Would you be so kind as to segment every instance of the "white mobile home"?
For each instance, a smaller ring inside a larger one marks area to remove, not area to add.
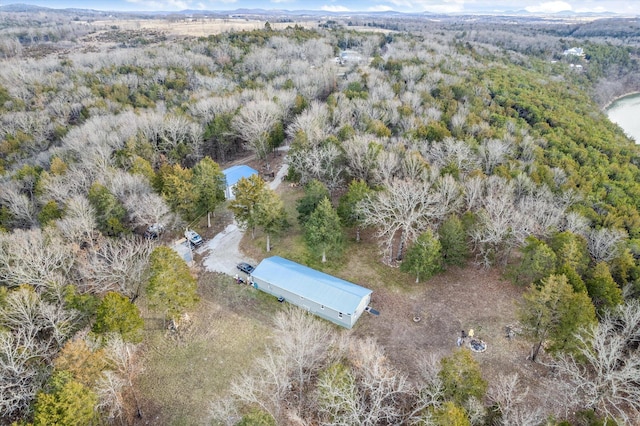
[[[283,258],[275,256],[263,260],[251,274],[251,281],[254,287],[298,306],[323,318],[350,329],[369,304],[372,291],[368,289]]]
[[[225,198],[230,200],[235,199],[234,190],[236,183],[242,178],[248,178],[253,175],[258,174],[258,172],[252,168],[248,166],[244,165],[237,165],[226,169],[221,172],[225,175],[226,182],[225,187]]]

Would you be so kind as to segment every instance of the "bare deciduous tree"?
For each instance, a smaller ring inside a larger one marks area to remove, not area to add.
[[[276,346],[282,355],[287,358],[287,363],[291,369],[291,375],[296,384],[299,391],[298,399],[301,405],[305,387],[313,372],[318,370],[327,357],[327,351],[332,342],[332,335],[327,325],[303,310],[295,307],[290,307],[284,312],[280,312],[275,318],[275,327],[277,335]]]
[[[17,183],[11,179],[10,181],[1,183],[3,187],[0,193],[0,204],[6,207],[11,214],[12,223],[17,227],[26,228],[30,228],[38,223],[37,216],[37,210],[33,200],[27,194],[21,193]]]
[[[82,286],[85,291],[101,294],[111,291],[115,291],[128,297],[133,302],[139,295],[141,287],[147,278],[149,258],[154,246],[150,240],[134,236],[129,238],[113,239],[106,239],[102,241],[98,248],[90,251],[87,257],[80,262],[79,269],[82,276]]]
[[[18,286],[26,283],[38,288],[50,288],[63,286],[68,281],[68,275],[73,263],[73,254],[70,248],[63,242],[62,238],[50,229],[43,231],[38,228],[31,230],[15,230],[11,233],[0,233],[0,281],[11,287]]]
[[[523,244],[527,236],[534,235],[541,237],[547,236],[551,231],[560,227],[567,207],[571,201],[553,195],[546,186],[535,187],[527,182],[526,177],[509,181],[496,175],[487,178],[473,177],[465,182],[465,198],[468,208],[476,212],[479,224],[471,230],[471,236],[479,251],[484,265],[488,266],[500,257],[506,261],[512,249]]]
[[[44,199],[52,199],[60,205],[66,204],[72,197],[79,196],[86,196],[91,185],[97,180],[98,174],[96,170],[92,168],[91,163],[87,162],[86,164],[74,164],[70,165],[66,172],[60,175],[49,175],[44,178]]]
[[[0,411],[8,417],[27,408],[34,397],[43,384],[43,378],[35,360],[41,358],[45,355],[44,349],[33,340],[31,336],[20,333],[16,335],[2,330],[0,334]]]
[[[304,132],[306,139],[312,146],[320,143],[326,139],[330,134],[329,113],[326,105],[318,102],[312,102],[309,107],[295,117],[292,122],[287,128],[287,134],[292,140],[300,132]]]
[[[291,152],[288,157],[289,166],[295,169],[300,175],[300,183],[305,184],[313,179],[317,179],[326,185],[329,190],[334,190],[342,183],[344,167],[340,150],[334,144],[328,143],[323,145],[313,146],[308,149]]]
[[[258,158],[266,161],[268,167],[269,138],[269,134],[282,115],[281,109],[274,101],[262,100],[260,101],[252,101],[245,105],[233,120],[232,125],[237,133],[248,145],[256,154]]]
[[[464,181],[464,198],[467,210],[473,211],[479,209],[482,204],[482,200],[484,192],[484,178],[480,176],[474,176]]]
[[[74,313],[63,309],[62,305],[55,305],[45,301],[30,287],[21,287],[9,293],[0,312],[0,323],[11,330],[26,330],[27,335],[32,336],[32,338],[42,340],[48,348],[60,348],[72,330],[73,325]]]
[[[512,155],[512,147],[510,143],[501,140],[493,139],[482,141],[482,143],[479,152],[479,157],[484,169],[485,174],[489,175],[492,174],[494,168],[507,160]]]
[[[105,177],[107,186],[111,191],[123,204],[128,214],[129,218],[135,226],[147,227],[154,224],[161,224],[166,225],[172,221],[170,210],[164,199],[154,191],[146,178],[138,174],[131,174],[117,169]]]
[[[209,411],[212,419],[217,422],[215,424],[227,426],[232,426],[237,425],[241,418],[240,414],[238,412],[238,408],[232,397],[226,397],[212,402]]]
[[[242,376],[240,380],[232,384],[232,393],[244,404],[256,404],[273,416],[276,421],[283,418],[285,403],[289,398],[292,389],[297,389],[297,393],[293,398],[297,400],[298,410],[304,405],[303,397],[310,379],[323,364],[327,356],[332,340],[332,336],[328,326],[299,308],[290,307],[285,311],[276,316],[276,344],[274,348],[268,348],[266,355],[258,359],[256,371]]]
[[[385,261],[392,262],[394,258],[393,243],[397,241],[396,259],[401,260],[406,243],[413,241],[431,224],[445,217],[451,207],[443,203],[442,194],[438,193],[435,186],[430,181],[401,180],[395,179],[381,192],[370,194],[359,204],[357,208],[365,225],[375,227],[382,246]]]
[[[500,178],[492,176],[485,181],[485,191],[481,200],[482,208],[478,212],[479,225],[471,231],[471,236],[482,256],[484,265],[489,266],[500,253],[505,253],[505,258],[509,250],[517,245],[516,241],[517,237],[511,232],[522,229],[518,222],[522,219],[515,208],[512,184]]]
[[[412,410],[408,417],[412,424],[418,424],[421,422],[429,420],[428,409],[440,407],[443,401],[445,396],[443,383],[438,374],[441,368],[440,359],[434,354],[430,354],[419,361],[420,384]]]
[[[353,340],[349,348],[351,363],[351,368],[348,373],[336,376],[326,375],[318,384],[318,390],[323,396],[320,403],[320,409],[327,417],[323,423],[329,425],[354,425],[399,424],[404,420],[406,397],[412,390],[405,376],[391,367],[378,344],[370,338],[366,340]]]
[[[159,148],[161,152],[168,152],[177,148],[179,144],[186,142],[189,139],[190,127],[192,123],[184,116],[180,115],[168,115],[164,117],[159,138],[158,148]]]
[[[615,229],[601,228],[602,229],[592,230],[588,235],[587,240],[589,253],[596,263],[602,261],[608,262],[614,259],[618,255],[620,247],[620,243],[628,237],[625,232],[619,229]]]
[[[378,156],[382,149],[382,144],[370,136],[357,136],[344,142],[342,146],[345,152],[346,165],[347,171],[353,179],[361,179],[369,184],[373,184],[377,175]]]
[[[448,166],[454,166],[456,170],[460,172],[463,176],[478,168],[479,164],[479,160],[473,152],[472,148],[465,142],[448,137],[441,142],[431,144],[427,149],[423,147],[423,155],[433,164],[441,168]]]
[[[582,334],[578,335],[578,355],[562,354],[555,361],[554,365],[568,384],[566,388],[577,407],[585,407],[593,409],[599,414],[612,419],[618,419],[624,424],[637,424],[640,419],[640,350],[637,345],[640,340],[640,303],[636,300],[627,303],[604,315],[599,324],[595,325]]]
[[[383,150],[378,157],[378,179],[382,181],[386,185],[390,184],[391,182],[401,174],[402,164],[402,156],[395,150]]]
[[[500,424],[506,426],[535,426],[541,424],[544,418],[544,413],[541,412],[539,408],[535,408],[526,403],[526,397],[529,390],[528,386],[523,389],[518,373],[509,375],[499,375],[496,381],[488,388],[488,398],[495,406],[500,413]]]
[[[20,134],[27,136],[20,144],[20,152],[19,156],[23,156],[26,154],[35,155],[47,149],[49,145],[49,137],[53,127],[47,114],[42,114],[38,111],[31,111],[29,112],[20,111],[16,112],[4,112],[0,118],[0,136],[5,137],[9,135],[16,136]]]
[[[435,179],[436,173],[429,173],[427,163],[421,154],[417,151],[409,151],[401,157],[400,167],[398,175],[399,179],[414,181],[423,181],[431,179]]]
[[[589,233],[590,229],[590,220],[576,212],[568,212],[565,218],[563,229],[572,232],[572,233],[586,237]]]
[[[96,392],[98,396],[98,401],[97,408],[101,411],[106,414],[109,419],[117,419],[122,417],[124,404],[123,395],[123,390],[126,385],[126,381],[114,371],[108,370],[102,373],[102,375],[96,384]]]
[[[138,129],[139,117],[131,111],[115,115],[103,115],[90,118],[80,126],[72,127],[63,139],[62,147],[68,155],[75,159],[88,172],[101,175],[107,172],[113,161],[112,155],[114,151],[122,149],[127,141],[134,137]]]
[[[142,416],[134,386],[134,380],[138,374],[142,373],[143,367],[136,356],[139,346],[129,342],[125,342],[120,335],[114,334],[108,339],[105,351],[106,355],[114,367],[111,374],[106,376],[99,384],[100,393],[102,398],[99,403],[111,413],[123,416],[127,407],[123,404],[127,399],[124,395],[129,391],[135,405],[133,414],[136,418]]]
[[[286,68],[286,63],[284,59],[279,56],[277,51],[269,47],[265,47],[253,46],[250,52],[245,57],[242,63],[244,73],[248,73],[250,75],[261,74],[271,76],[285,72]]]
[[[266,353],[256,361],[256,371],[244,374],[236,381],[232,383],[230,391],[241,403],[258,406],[263,410],[271,415],[277,422],[283,414],[286,396],[291,386],[291,381],[289,373],[289,367],[286,361],[286,356],[275,352],[271,349],[267,349]]]
[[[138,194],[131,194],[122,202],[129,215],[130,220],[137,226],[147,226],[155,224],[161,224],[166,225],[173,222],[174,218],[164,199],[159,195],[153,192]]]
[[[92,240],[96,227],[95,213],[87,198],[84,196],[77,195],[68,199],[66,204],[65,215],[62,219],[56,221],[56,226],[62,236],[68,240],[78,244]]]
[[[3,416],[10,416],[27,408],[46,379],[54,355],[70,334],[74,319],[74,313],[63,309],[61,305],[53,305],[43,300],[31,287],[23,286],[8,293],[0,309],[0,368],[0,408]]]

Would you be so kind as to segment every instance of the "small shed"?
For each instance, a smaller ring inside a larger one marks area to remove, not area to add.
[[[370,301],[372,290],[360,286],[278,256],[273,256],[262,261],[251,274],[251,283],[256,288],[302,308],[332,322],[350,329],[365,310]]]
[[[259,173],[252,168],[246,165],[237,165],[226,169],[222,171],[225,176],[226,181],[225,190],[225,199],[234,199],[235,197],[233,190],[238,181],[242,178],[248,178],[253,175],[257,175]]]

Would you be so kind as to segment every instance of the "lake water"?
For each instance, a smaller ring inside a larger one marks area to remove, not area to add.
[[[616,123],[624,130],[626,134],[633,138],[638,143],[640,143],[640,94],[634,94],[619,99],[612,103],[606,110],[607,115],[611,121]]]

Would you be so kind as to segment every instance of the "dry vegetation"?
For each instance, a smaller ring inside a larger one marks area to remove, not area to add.
[[[253,360],[261,354],[268,342],[269,330],[267,312],[273,311],[273,304],[248,288],[237,286],[229,276],[205,273],[200,277],[199,284],[200,303],[196,312],[190,313],[189,318],[175,334],[160,328],[150,331],[143,362],[145,369],[138,380],[143,417],[136,420],[140,424],[206,424],[209,416],[207,408],[211,402],[224,396],[232,379],[252,365]]]
[[[296,221],[295,201],[303,194],[300,187],[291,188],[286,182],[278,189],[293,224],[286,235],[275,238],[272,253],[265,253],[264,235],[259,232],[254,240],[247,232],[240,246],[249,258],[260,259],[272,255],[278,255],[299,261],[374,290],[371,305],[381,312],[380,317],[364,313],[354,329],[347,332],[333,325],[335,333],[349,334],[359,338],[373,338],[384,352],[393,367],[417,381],[421,361],[428,353],[441,357],[451,355],[461,330],[473,329],[476,335],[488,344],[487,352],[474,354],[482,369],[483,375],[491,384],[501,375],[518,373],[530,386],[539,389],[545,386],[546,368],[527,359],[531,345],[520,336],[506,337],[506,327],[516,325],[516,304],[523,290],[504,280],[498,269],[485,270],[474,265],[451,269],[426,282],[416,283],[414,277],[382,264],[371,232],[363,232],[360,244],[350,237],[343,260],[324,265],[310,255],[300,239],[301,228]],[[201,272],[199,280],[201,303],[191,317],[191,323],[179,338],[157,329],[149,343],[150,350],[144,362],[148,367],[139,379],[140,389],[144,395],[145,415],[139,424],[147,424],[149,416],[161,423],[184,424],[205,424],[209,418],[208,411],[201,409],[224,396],[240,372],[246,371],[269,344],[275,313],[286,308],[272,297],[246,286],[236,284],[229,275]],[[532,403],[550,406],[555,403],[547,395],[531,393]],[[230,216],[218,217],[214,229],[222,229]],[[259,169],[259,163],[246,157],[241,161]],[[275,158],[273,168],[278,169],[283,158]]]
[[[131,19],[99,20],[91,23],[98,27],[108,27],[115,26],[119,29],[126,30],[144,30],[159,31],[168,35],[194,37],[205,37],[214,34],[218,34],[228,32],[247,31],[263,29],[268,20],[260,20],[237,18],[220,19],[210,18],[195,18],[191,19],[170,20],[162,19]],[[269,23],[274,30],[281,30],[294,25],[306,28],[317,28],[318,23],[311,21],[298,21],[294,22],[277,22]]]
[[[273,22],[243,19],[122,19],[75,22],[46,34],[13,28],[0,47],[7,65],[0,69],[1,152],[0,235],[0,302],[22,293],[38,301],[37,307],[47,314],[57,302],[57,318],[41,315],[29,332],[53,335],[40,355],[43,367],[37,371],[29,361],[29,385],[13,415],[31,416],[36,396],[56,370],[54,361],[68,339],[86,339],[96,315],[87,308],[80,332],[69,325],[79,309],[62,294],[70,287],[97,305],[107,291],[117,291],[128,305],[139,306],[146,324],[134,381],[129,370],[122,416],[105,420],[127,424],[211,424],[210,404],[228,397],[278,343],[276,317],[288,308],[266,294],[235,283],[229,275],[205,272],[198,257],[192,271],[198,280],[199,303],[171,328],[143,290],[154,243],[135,235],[166,219],[169,229],[158,242],[174,241],[188,225],[210,239],[234,219],[229,209],[217,208],[212,229],[205,226],[206,210],[191,197],[202,183],[189,174],[209,156],[223,168],[242,163],[264,172],[265,161],[257,159],[272,141],[291,144],[290,165],[303,184],[316,178],[331,189],[334,206],[351,178],[360,178],[381,193],[408,197],[408,210],[370,222],[359,243],[349,234],[342,255],[325,264],[305,245],[296,207],[305,186],[282,184],[278,190],[291,227],[271,239],[272,250],[267,254],[265,233],[245,234],[240,249],[252,260],[278,254],[374,290],[371,305],[380,315],[363,314],[352,331],[321,323],[343,339],[329,340],[345,365],[366,358],[392,376],[387,382],[406,379],[415,392],[424,378],[421,362],[425,356],[450,357],[461,331],[473,329],[489,348],[473,355],[490,386],[502,383],[505,374],[517,374],[524,381],[517,391],[531,388],[524,405],[556,419],[568,418],[552,368],[527,360],[531,344],[521,335],[506,336],[508,327],[518,330],[516,307],[526,288],[506,281],[504,267],[515,260],[531,235],[546,243],[560,230],[573,233],[575,245],[584,240],[586,261],[576,281],[592,279],[590,268],[599,261],[612,294],[611,307],[623,304],[622,287],[639,293],[637,183],[637,149],[612,125],[603,121],[586,94],[570,92],[571,84],[583,83],[582,75],[567,74],[567,63],[552,65],[543,49],[561,52],[560,35],[545,33],[539,38],[505,32],[502,48],[489,43],[493,34],[490,22],[467,33],[431,22],[391,23],[416,29],[415,35],[392,31],[376,22],[355,22],[354,28],[319,28],[317,22]],[[473,241],[476,258],[420,283],[398,268],[402,256],[424,230],[438,228],[451,214],[473,220],[463,239]],[[306,422],[322,422],[320,413],[303,405],[302,387],[291,378],[278,407],[277,423],[310,413]],[[28,354],[16,339],[25,327],[0,303],[0,337],[7,348]],[[567,391],[577,409],[611,407],[638,415],[640,404],[597,400],[589,406]],[[612,359],[637,361],[637,336]],[[358,213],[374,217],[381,197],[370,196],[360,204]],[[358,59],[336,66],[333,55],[341,49],[358,51]],[[621,395],[638,395],[637,374],[633,373]],[[609,96],[637,83],[631,78],[600,93]],[[626,59],[624,47],[607,45],[600,53],[600,61],[611,51]],[[392,222],[385,243],[375,233]],[[309,374],[311,383],[323,373],[317,363]],[[273,170],[287,158],[268,155]],[[240,415],[259,403],[239,404]],[[393,255],[381,261],[381,247]],[[421,209],[417,220],[402,220]],[[483,410],[496,401],[487,395]],[[543,272],[556,273],[556,264]],[[506,408],[502,424],[509,424]]]

